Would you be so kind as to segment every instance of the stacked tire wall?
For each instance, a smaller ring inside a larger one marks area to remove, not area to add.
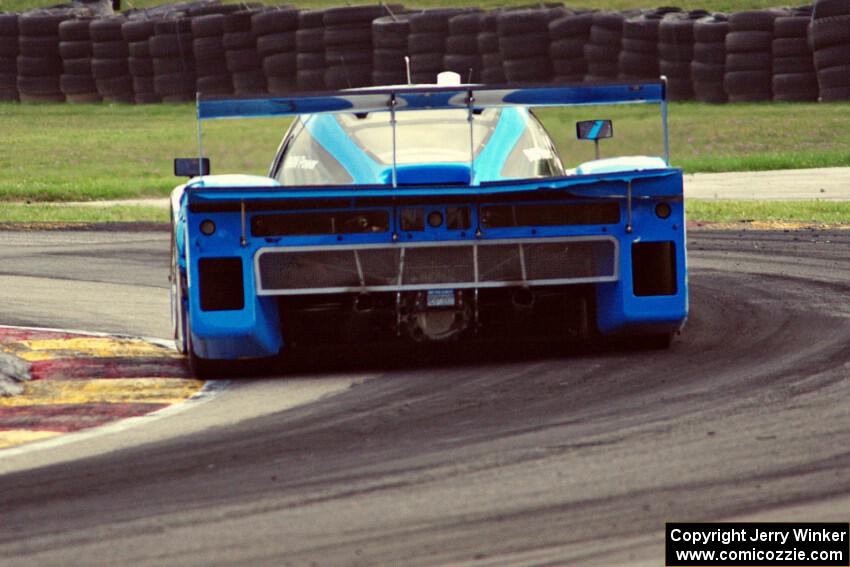
[[[205,0],[99,17],[83,16],[68,5],[18,14],[0,14],[0,100],[143,103],[192,101],[197,94],[250,96],[279,95],[408,82],[407,57],[413,83],[433,83],[440,71],[456,71],[466,83],[507,84],[645,81],[667,76],[669,100],[694,99],[710,103],[767,101],[784,102],[850,100],[850,0],[816,0],[813,6],[745,11],[727,15],[667,8],[623,11],[572,11],[561,5],[541,5],[486,11],[466,7],[405,12],[401,5],[358,5],[314,11],[247,3],[225,5]]]
[[[820,100],[825,101],[836,101],[850,99],[850,3],[845,0],[817,0],[814,5],[810,34],[812,47],[814,52],[813,58],[816,69]]]

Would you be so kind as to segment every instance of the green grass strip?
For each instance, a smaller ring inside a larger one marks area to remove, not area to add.
[[[0,223],[105,223],[128,222],[169,222],[169,210],[164,208],[146,206],[124,205],[94,206],[84,205],[67,205],[40,203],[27,204],[6,202],[0,204]]]
[[[725,223],[734,223],[750,221],[769,222],[794,222],[820,224],[850,224],[850,202],[842,201],[764,201],[708,200],[688,199],[685,206],[688,219],[694,221]]]

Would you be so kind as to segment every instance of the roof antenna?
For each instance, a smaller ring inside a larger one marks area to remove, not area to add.
[[[406,55],[404,57],[406,72],[407,83],[408,85],[412,85],[412,77],[411,72],[410,57]]]

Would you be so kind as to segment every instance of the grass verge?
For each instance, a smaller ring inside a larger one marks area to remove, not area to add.
[[[850,225],[850,202],[832,201],[764,201],[704,200],[690,199],[685,202],[688,220],[723,224],[749,222],[777,222],[822,224],[831,225]]]
[[[0,123],[4,124],[0,144],[0,201],[77,201],[164,196],[180,181],[171,175],[173,157],[197,155],[197,133],[193,105],[80,105],[58,104],[34,105],[0,103]],[[695,103],[674,103],[670,105],[671,162],[689,173],[842,166],[850,166],[850,103],[815,104],[746,104],[710,105]],[[661,122],[655,105],[548,109],[538,112],[560,148],[564,162],[569,168],[593,158],[593,143],[575,141],[574,122],[578,119],[613,118],[616,137],[601,144],[602,156],[649,154],[659,155],[663,152]],[[204,151],[211,158],[213,173],[237,172],[265,174],[289,120],[215,120],[204,125]]]
[[[169,223],[169,212],[167,208],[130,205],[94,206],[80,205],[66,205],[50,203],[26,203],[0,203],[0,223],[47,223],[51,224],[74,223],[87,223],[156,222]]]

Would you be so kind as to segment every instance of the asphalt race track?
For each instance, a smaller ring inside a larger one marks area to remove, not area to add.
[[[411,360],[383,369],[376,363],[324,370],[319,362],[305,375],[236,381],[213,401],[173,417],[164,432],[163,424],[103,443],[101,454],[34,469],[26,453],[0,463],[0,551],[0,564],[14,565],[661,565],[665,521],[760,520],[846,520],[850,502],[850,239],[849,231],[749,232],[696,230],[690,233],[691,318],[669,352],[564,352],[555,347],[518,345],[509,357],[504,346],[481,346],[473,354]],[[163,336],[168,333],[167,233],[30,233],[0,232],[0,321]],[[282,412],[275,386],[294,379],[325,380],[326,372],[369,377],[336,396]],[[27,243],[29,253],[16,256],[14,243]],[[65,448],[69,459],[87,443]],[[252,394],[263,403],[244,403]]]

